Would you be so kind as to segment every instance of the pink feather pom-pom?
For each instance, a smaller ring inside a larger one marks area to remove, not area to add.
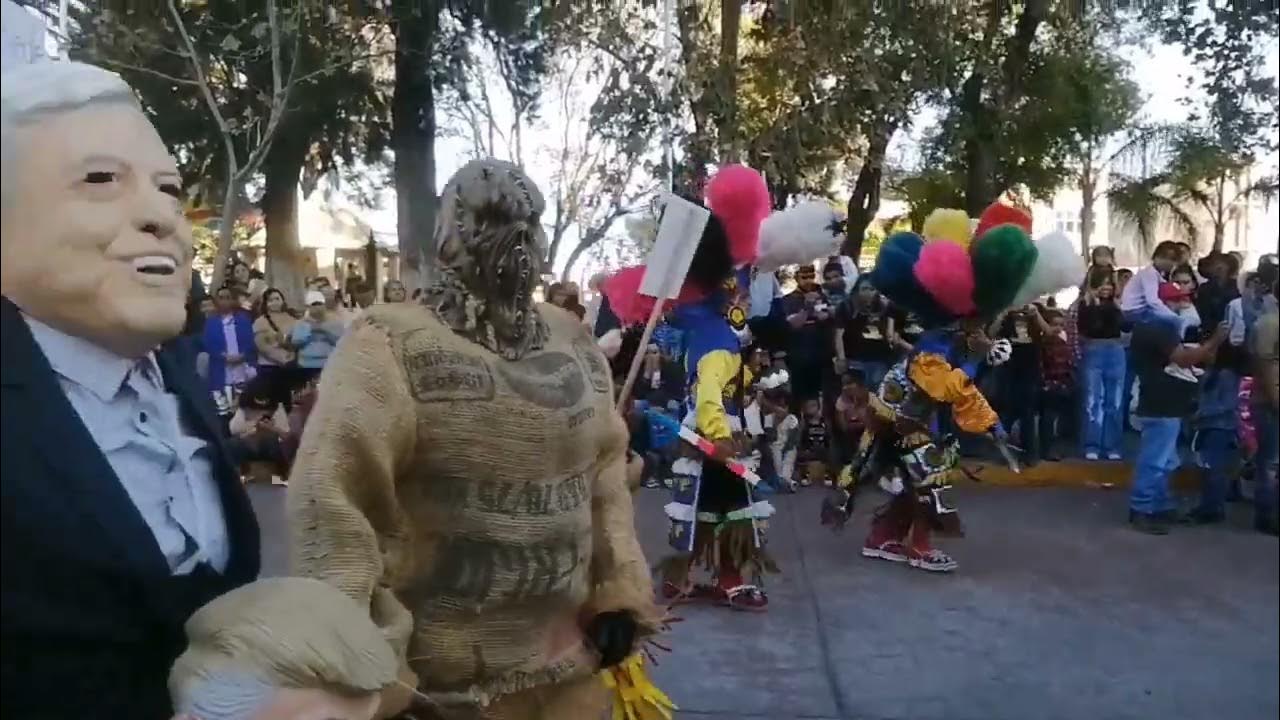
[[[639,291],[645,271],[645,266],[634,266],[619,270],[602,283],[601,290],[608,299],[610,309],[624,326],[646,321],[653,307],[654,299],[640,294]]]
[[[913,268],[913,274],[924,289],[948,312],[958,316],[968,315],[976,311],[973,296],[975,281],[967,249],[957,243],[941,241],[925,244]]]
[[[654,307],[655,298],[639,293],[647,266],[640,265],[624,268],[605,279],[600,287],[602,292],[608,299],[610,309],[624,326],[647,322]],[[684,284],[675,300],[665,302],[668,310],[672,305],[701,301],[707,294],[691,284]]]
[[[735,264],[752,263],[758,255],[760,225],[771,212],[771,199],[764,178],[756,171],[744,165],[736,164],[723,167],[708,181],[705,190],[706,205],[724,226],[729,242],[731,256]]]

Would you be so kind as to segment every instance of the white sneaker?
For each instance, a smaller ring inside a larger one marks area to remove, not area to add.
[[[1087,452],[1085,455],[1085,459],[1089,461],[1095,461],[1099,460],[1099,454],[1095,452]]]
[[[1112,452],[1107,454],[1107,459],[1110,461],[1120,461],[1124,459],[1121,453],[1116,452]]]
[[[1184,368],[1175,364],[1171,363],[1163,369],[1166,374],[1184,381],[1193,383],[1197,382],[1197,377],[1194,371],[1189,368]]]

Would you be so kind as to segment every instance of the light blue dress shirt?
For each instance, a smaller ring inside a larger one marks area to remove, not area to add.
[[[33,336],[58,377],[59,384],[152,533],[173,574],[189,574],[201,561],[222,572],[228,561],[229,547],[222,503],[214,477],[209,444],[184,427],[178,397],[166,391],[161,373],[152,353],[137,361],[123,358],[81,338],[66,334],[24,315]]]

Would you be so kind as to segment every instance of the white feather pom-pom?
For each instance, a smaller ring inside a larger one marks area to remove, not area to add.
[[[623,336],[620,330],[615,329],[607,332],[596,341],[599,347],[607,359],[613,359],[618,355],[622,347],[623,341]]]
[[[786,370],[781,369],[764,376],[758,383],[759,387],[764,390],[771,390],[776,389],[785,385],[789,382],[789,375]]]
[[[1086,271],[1083,259],[1070,239],[1064,233],[1056,231],[1038,238],[1035,243],[1038,252],[1035,263],[1029,276],[1014,298],[1012,307],[1021,307],[1045,295],[1052,294],[1070,287],[1080,285],[1083,281]]]
[[[840,215],[827,203],[820,201],[805,201],[785,210],[774,212],[762,222],[760,229],[759,253],[756,265],[761,271],[774,271],[783,266],[813,262],[815,259],[828,257],[836,252],[844,239],[844,233]]]

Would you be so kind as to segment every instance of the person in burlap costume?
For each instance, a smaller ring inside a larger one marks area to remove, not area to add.
[[[449,181],[442,196],[436,231],[440,279],[419,304],[376,305],[354,323],[326,366],[290,481],[288,505],[293,573],[331,583],[368,608],[424,699],[425,716],[461,720],[598,718],[609,698],[597,671],[620,663],[661,624],[646,562],[635,534],[631,496],[626,485],[627,428],[614,409],[609,366],[588,330],[573,314],[533,301],[544,258],[543,197],[515,165],[490,159],[469,162]]]

